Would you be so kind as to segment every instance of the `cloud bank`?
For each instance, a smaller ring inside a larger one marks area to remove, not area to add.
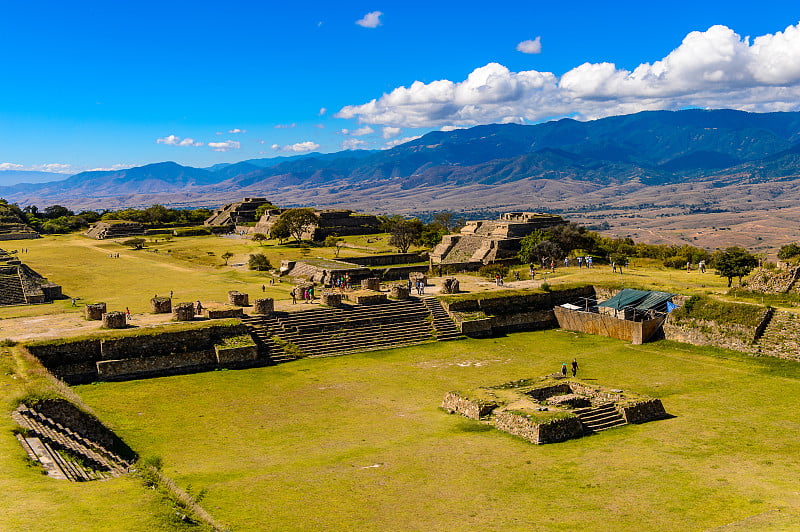
[[[376,28],[381,24],[380,17],[384,14],[380,11],[374,11],[366,14],[363,18],[356,21],[355,23],[361,27],[370,28]]]
[[[318,149],[320,145],[312,141],[305,141],[289,145],[281,146],[277,144],[273,144],[271,148],[278,151],[301,153],[313,151]]]
[[[614,63],[584,63],[559,77],[549,72],[529,71],[513,72],[501,64],[493,63],[477,68],[463,81],[438,80],[430,83],[414,82],[408,87],[399,87],[365,104],[345,106],[335,115],[340,118],[356,118],[362,123],[396,127],[442,127],[455,125],[468,126],[497,122],[536,122],[557,117],[570,116],[579,119],[592,119],[647,110],[674,110],[687,107],[730,108],[756,112],[800,110],[800,23],[783,31],[757,37],[751,41],[749,37],[743,38],[726,26],[716,25],[703,32],[690,32],[678,47],[661,60],[642,64],[631,71],[619,68]]]

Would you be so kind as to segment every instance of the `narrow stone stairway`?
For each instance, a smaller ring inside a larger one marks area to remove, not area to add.
[[[765,355],[774,356],[787,359],[800,360],[800,315],[786,311],[779,311],[775,310],[771,319],[757,343],[758,353]]]
[[[613,403],[605,403],[600,405],[588,408],[576,409],[576,413],[587,432],[598,432],[626,424],[623,418],[615,408]]]
[[[284,349],[273,340],[275,333],[275,329],[281,325],[273,318],[255,315],[247,315],[242,318],[242,321],[247,327],[258,348],[259,355],[269,360],[272,364],[276,364],[296,360],[296,357],[286,353]]]
[[[431,296],[421,296],[422,301],[431,313],[433,320],[433,324],[437,340],[442,341],[457,339],[462,336],[460,331],[451,318],[435,297]]]

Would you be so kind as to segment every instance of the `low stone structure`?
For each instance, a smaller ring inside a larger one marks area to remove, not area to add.
[[[556,306],[553,310],[559,327],[563,329],[611,337],[631,342],[634,346],[641,344],[652,338],[661,327],[666,319],[664,316],[648,320],[636,321],[628,320],[593,312],[588,312],[577,309],[571,309],[560,306]]]
[[[343,294],[347,299],[354,302],[359,305],[365,305],[378,304],[387,302],[387,294],[385,293],[365,290],[359,290]]]
[[[209,319],[239,318],[244,316],[243,310],[240,306],[222,305],[208,305],[203,311],[203,315]]]
[[[441,292],[443,294],[454,294],[459,293],[460,289],[460,285],[458,279],[454,277],[447,277],[442,281]]]
[[[7,240],[23,240],[40,238],[40,234],[26,224],[22,223],[0,223],[0,241]]]
[[[243,293],[236,291],[229,291],[228,294],[230,304],[238,306],[249,306],[249,294]]]
[[[214,210],[211,216],[203,222],[205,226],[226,226],[231,230],[238,225],[248,223],[252,223],[257,221],[256,214],[257,209],[263,205],[269,203],[267,199],[262,197],[254,197],[250,198],[244,198],[243,201],[227,204],[219,209]]]
[[[524,212],[503,213],[500,220],[494,221],[486,220],[468,221],[458,234],[444,236],[441,243],[435,247],[430,256],[433,264],[474,265],[488,264],[498,261],[514,259],[520,249],[520,240],[535,230],[566,224],[566,220],[559,216],[542,213]]]
[[[175,324],[144,330],[99,333],[87,339],[31,342],[23,346],[52,373],[69,384],[81,384],[101,380],[115,380],[211,370],[220,367],[233,367],[258,365],[267,362],[253,358],[254,343],[250,337],[247,328],[242,324]],[[220,355],[216,354],[215,346],[220,346]],[[180,308],[191,303],[174,306]]]
[[[443,399],[442,408],[450,413],[456,413],[475,420],[483,420],[498,429],[523,438],[535,444],[554,443],[629,423],[640,423],[668,417],[659,399],[584,383],[574,379],[564,379],[559,374],[557,378],[523,379],[496,386],[482,387],[464,392],[448,392]]]
[[[323,292],[321,299],[321,303],[326,306],[334,308],[340,308],[342,305],[342,294],[334,292]]]
[[[184,302],[175,305],[172,310],[173,315],[172,319],[175,321],[190,321],[194,319],[195,315],[195,307],[194,303]]]
[[[362,290],[380,291],[381,285],[381,280],[378,278],[368,278],[361,281],[361,286]]]
[[[155,297],[150,300],[151,306],[151,312],[155,314],[164,313],[172,313],[172,302],[171,298],[165,297]]]
[[[123,220],[103,220],[95,223],[91,225],[84,235],[90,238],[99,239],[125,238],[145,235],[145,228],[138,222]]]
[[[113,311],[111,312],[107,312],[102,315],[102,327],[108,329],[122,329],[127,327],[127,318],[125,312]]]
[[[343,236],[362,235],[380,233],[380,222],[375,215],[357,214],[350,210],[314,210],[319,219],[319,223],[308,227],[302,236],[303,240],[323,241],[329,235]],[[255,233],[269,234],[272,228],[286,209],[274,209],[264,214],[254,227],[248,228],[248,232]]]
[[[50,282],[20,260],[17,255],[0,249],[0,305],[18,305],[44,303],[63,298],[61,286]]]
[[[97,303],[95,304],[87,304],[84,309],[85,319],[88,320],[102,320],[104,312],[106,314],[106,303]]]
[[[407,286],[397,285],[392,285],[390,289],[390,296],[392,299],[405,300],[410,297],[410,292]]]
[[[318,259],[306,259],[298,261],[282,260],[279,274],[302,279],[321,284],[323,286],[331,286],[336,279],[347,279],[352,287],[363,279],[375,276],[369,268],[339,260],[316,258]]]
[[[266,315],[268,316],[274,313],[274,298],[259,298],[254,300],[254,308],[253,313],[261,315]]]

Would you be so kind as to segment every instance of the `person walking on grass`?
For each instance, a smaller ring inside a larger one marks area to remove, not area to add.
[[[562,363],[561,372],[562,376],[565,377],[567,376],[567,365],[566,363]]]
[[[571,365],[572,372],[572,376],[575,377],[578,369],[578,364],[576,358],[574,358]]]

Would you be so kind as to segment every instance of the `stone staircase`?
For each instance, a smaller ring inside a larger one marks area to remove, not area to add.
[[[27,302],[19,274],[15,271],[14,273],[0,273],[0,305],[7,305],[26,304]]]
[[[598,432],[626,424],[623,418],[616,409],[613,403],[606,403],[587,408],[575,409],[574,411],[579,418],[584,427],[587,432]]]
[[[42,462],[49,476],[76,481],[99,480],[114,477],[126,473],[130,464],[112,452],[31,408],[23,404],[12,413],[12,419],[26,431],[27,435],[17,434],[18,439],[31,458]]]
[[[770,321],[755,345],[758,354],[796,360],[800,360],[800,315],[786,311],[775,311]]]
[[[451,318],[435,297],[431,296],[421,296],[422,301],[428,309],[433,317],[433,324],[437,340],[442,341],[458,339],[462,335],[459,329],[454,323]]]
[[[292,360],[296,357],[282,349],[272,337],[277,337],[280,343],[294,344],[305,356],[314,357],[332,356],[418,344],[436,340],[448,340],[458,338],[461,334],[435,299],[432,307],[438,306],[443,315],[433,316],[433,310],[421,299],[415,297],[404,301],[391,301],[383,304],[347,306],[340,308],[318,308],[288,313],[276,313],[274,317],[250,316],[243,320],[263,353],[275,363]]]
[[[268,360],[273,364],[277,364],[290,361],[298,358],[285,352],[282,346],[281,346],[273,340],[276,335],[275,330],[280,328],[280,323],[274,318],[257,315],[247,315],[241,318],[242,322],[246,325],[257,346],[260,356]]]

